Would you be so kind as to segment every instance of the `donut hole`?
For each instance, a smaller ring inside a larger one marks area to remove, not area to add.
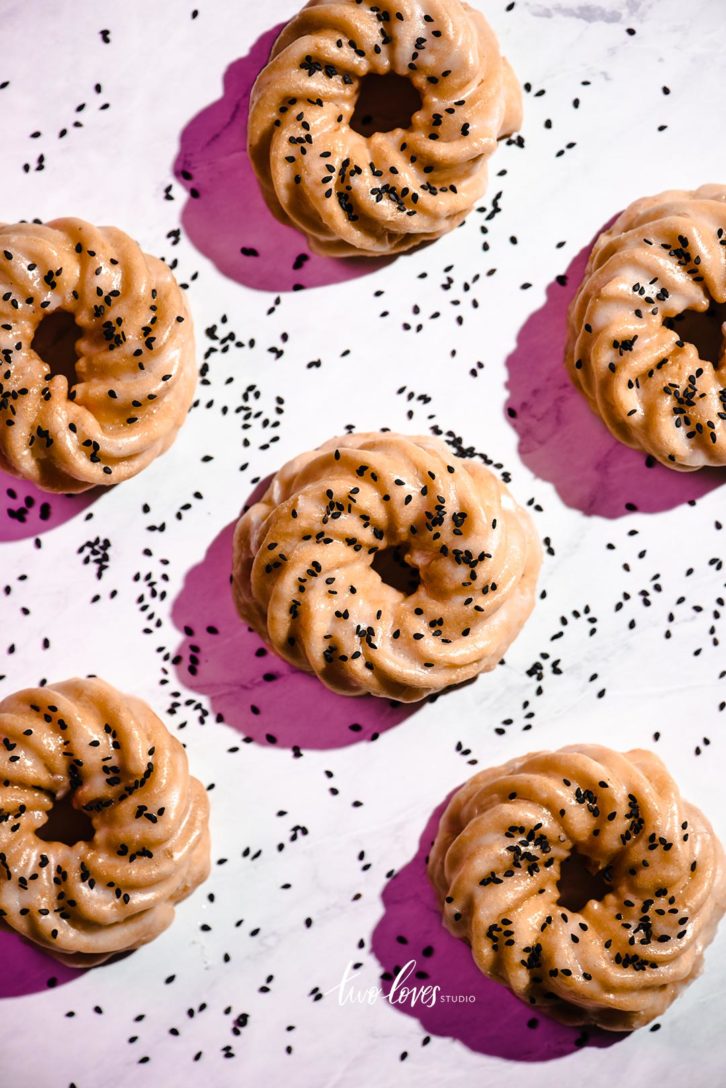
[[[82,334],[82,330],[77,324],[72,313],[62,310],[55,310],[44,317],[37,328],[30,347],[48,367],[52,376],[61,375],[66,377],[69,388],[78,382],[76,367],[78,356],[76,349],[76,342]]]
[[[560,876],[557,884],[559,895],[557,903],[568,911],[579,912],[591,900],[601,901],[612,889],[605,870],[598,870],[591,860],[574,849],[560,865]]]
[[[47,821],[36,832],[37,837],[46,842],[62,843],[71,846],[79,842],[87,842],[92,840],[94,836],[94,829],[91,819],[83,812],[75,808],[72,803],[72,792],[56,799],[48,815]]]
[[[350,124],[352,129],[366,138],[377,132],[387,132],[399,128],[405,129],[409,127],[413,116],[422,106],[421,96],[410,80],[395,73],[389,73],[385,75],[370,74],[363,77],[360,82],[359,94]]]
[[[665,326],[677,333],[681,341],[692,344],[696,347],[700,359],[717,367],[725,350],[723,326],[726,321],[726,303],[719,303],[712,300],[707,310],[701,312],[694,310],[686,310],[674,317],[665,319]]]
[[[404,596],[409,596],[415,592],[421,581],[420,574],[417,568],[408,561],[405,547],[400,545],[379,550],[375,555],[372,564],[372,568],[380,578],[383,583],[396,590]]]

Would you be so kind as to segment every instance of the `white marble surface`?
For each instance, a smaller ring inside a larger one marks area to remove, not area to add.
[[[532,505],[539,532],[551,543],[540,584],[547,593],[502,668],[414,714],[375,741],[293,755],[284,745],[241,743],[239,732],[184,705],[174,714],[197,775],[210,785],[215,862],[209,884],[180,907],[174,928],[132,957],[51,990],[0,1001],[1,1083],[96,1088],[101,1085],[261,1084],[264,1076],[292,1085],[549,1085],[555,1079],[598,1087],[615,1083],[715,1085],[723,1081],[726,929],[710,949],[704,974],[663,1019],[659,1033],[639,1032],[606,1049],[585,1046],[556,1061],[522,1062],[488,1056],[442,1036],[422,1046],[425,1028],[383,1001],[357,1008],[309,995],[336,986],[349,959],[360,960],[359,986],[376,984],[381,968],[370,947],[388,874],[408,863],[434,806],[477,765],[501,762],[530,748],[593,739],[621,748],[652,745],[669,762],[685,794],[699,802],[724,837],[723,648],[718,646],[724,598],[722,489],[660,511],[605,518],[569,506],[519,458],[517,435],[505,413],[508,358],[522,326],[544,305],[547,288],[610,217],[637,195],[724,179],[723,40],[726,12],[720,0],[602,0],[601,4],[479,0],[528,92],[523,149],[503,145],[495,156],[486,210],[499,189],[501,212],[488,223],[489,252],[482,252],[484,213],[432,247],[348,283],[275,296],[225,278],[183,233],[173,247],[186,196],[171,171],[184,125],[220,95],[225,68],[296,8],[295,0],[197,2],[198,15],[178,0],[102,7],[87,0],[34,5],[3,0],[0,108],[3,153],[2,220],[74,214],[129,230],[150,251],[178,261],[177,276],[187,283],[202,354],[209,344],[203,331],[226,314],[243,347],[211,357],[208,385],[173,450],[144,473],[39,537],[2,544],[1,650],[14,649],[1,663],[0,695],[45,679],[95,672],[167,712],[174,692],[209,705],[179,678],[167,658],[183,640],[171,614],[187,573],[236,514],[259,476],[346,426],[422,431],[437,423],[507,467],[515,495]],[[248,385],[260,391],[247,448],[234,410]],[[102,579],[77,549],[98,534],[112,542]],[[285,397],[275,445],[267,444],[277,397]],[[244,1012],[250,1019],[235,1036],[232,1021]],[[541,681],[530,668],[545,653]],[[431,400],[407,400],[401,386]],[[448,265],[453,286],[442,293]]]

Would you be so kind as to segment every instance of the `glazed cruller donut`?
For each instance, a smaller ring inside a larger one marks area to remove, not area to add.
[[[460,224],[486,189],[487,164],[499,137],[513,133],[522,122],[521,92],[508,62],[501,56],[496,38],[481,14],[458,0],[398,0],[376,3],[365,0],[311,0],[283,31],[252,91],[248,131],[249,154],[269,207],[278,218],[306,233],[314,251],[335,256],[388,255],[436,238]],[[365,135],[352,125],[363,80],[394,75],[407,80],[421,104],[406,125]]]
[[[0,921],[71,966],[90,966],[151,941],[173,922],[175,904],[187,896],[206,878],[209,868],[208,800],[202,783],[189,775],[185,750],[144,702],[123,695],[99,679],[77,680],[19,692],[0,702]],[[38,836],[56,802],[70,795],[73,808],[91,818],[93,838],[70,845]]]
[[[476,775],[454,794],[441,820],[429,861],[429,873],[442,902],[446,928],[470,943],[475,962],[486,975],[509,986],[520,998],[568,1024],[595,1024],[618,1032],[640,1027],[661,1014],[700,971],[704,953],[726,908],[726,871],[722,846],[699,808],[684,801],[663,763],[654,754],[639,749],[622,754],[597,745],[576,745],[553,752],[536,752]],[[573,852],[601,879],[603,898],[591,897],[578,911],[561,905],[558,883]]]
[[[640,449],[668,467],[683,471],[726,464],[726,230],[726,185],[706,185],[693,192],[671,191],[636,201],[595,242],[582,283],[570,309],[567,363],[573,380],[616,438],[628,445]],[[688,326],[694,314],[708,314],[714,323],[716,357],[702,358],[697,344],[690,340]]]
[[[298,667],[313,672],[332,690],[353,695],[368,693],[410,702],[494,668],[525,622],[533,606],[542,553],[532,523],[499,480],[480,463],[455,457],[441,439],[365,432],[336,438],[288,463],[276,474],[265,495],[240,518],[234,539],[233,588],[238,611],[279,654]]]
[[[97,485],[112,485],[135,475],[171,445],[189,410],[197,383],[192,323],[184,297],[169,268],[161,260],[144,254],[134,240],[116,228],[96,227],[77,219],[61,219],[45,224],[0,225],[0,467],[49,491],[79,492]],[[81,332],[76,344],[76,382],[70,384],[65,373],[55,373],[38,352],[36,336],[43,333],[43,320],[62,314],[71,315]]]

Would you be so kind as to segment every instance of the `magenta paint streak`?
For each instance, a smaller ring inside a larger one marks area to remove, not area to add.
[[[0,542],[9,542],[42,535],[48,531],[63,524],[85,509],[98,498],[103,489],[97,488],[77,495],[61,495],[44,492],[33,484],[12,476],[0,470]]]
[[[487,978],[476,968],[469,945],[451,935],[443,927],[440,910],[426,871],[427,856],[435,836],[445,801],[432,814],[421,837],[417,854],[388,883],[383,893],[384,914],[372,935],[372,949],[383,969],[382,988],[387,995],[391,993],[391,980],[409,960],[415,959],[417,975],[410,975],[406,984],[440,986],[440,995],[474,995],[477,1001],[470,1003],[451,1003],[439,1000],[430,1008],[420,1004],[393,1003],[394,1008],[417,1019],[427,1033],[457,1040],[475,1052],[515,1061],[540,1062],[563,1057],[585,1046],[607,1047],[617,1042],[623,1035],[598,1030],[569,1027],[549,1019],[516,998],[509,990]]]
[[[334,259],[313,254],[301,232],[279,222],[270,212],[264,200],[247,153],[247,123],[250,93],[255,79],[267,61],[274,42],[284,23],[263,34],[246,56],[232,63],[225,72],[222,97],[203,109],[187,125],[180,136],[180,149],[174,165],[174,175],[190,195],[182,214],[183,227],[193,244],[227,277],[246,286],[265,291],[278,292],[340,283],[375,271],[388,262],[382,259]]]
[[[84,973],[82,969],[66,967],[42,950],[23,939],[16,933],[0,929],[0,999],[17,997],[40,992],[72,981]]]
[[[656,463],[649,467],[646,456],[619,443],[590,408],[584,396],[573,385],[564,364],[568,308],[583,277],[591,245],[581,251],[567,269],[564,286],[556,281],[549,286],[545,305],[528,319],[520,332],[516,348],[507,361],[509,374],[506,413],[519,438],[519,455],[534,474],[554,484],[563,503],[586,513],[614,519],[628,513],[627,503],[645,514],[668,510],[698,498],[726,482],[726,472],[714,468],[691,473],[676,472]]]
[[[256,742],[289,748],[330,749],[372,739],[414,713],[417,705],[405,705],[369,696],[350,698],[330,692],[315,676],[298,670],[277,656],[237,615],[230,586],[234,521],[214,539],[201,562],[187,573],[183,588],[173,605],[172,618],[185,637],[176,652],[177,673],[184,686],[207,698],[215,715],[221,715],[225,722]],[[247,505],[257,500],[267,486],[267,479],[256,488]]]

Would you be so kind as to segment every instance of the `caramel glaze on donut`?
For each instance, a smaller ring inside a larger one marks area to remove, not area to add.
[[[684,801],[663,763],[649,751],[635,750],[622,754],[597,745],[578,745],[551,752],[536,752],[476,775],[453,795],[443,816],[429,860],[429,874],[442,902],[446,928],[470,943],[475,962],[484,974],[510,987],[522,1000],[567,1023],[595,1025],[618,1032],[640,1027],[661,1014],[700,971],[704,952],[726,907],[726,871],[722,847],[700,809]],[[610,887],[602,900],[591,898],[579,911],[566,909],[558,902],[561,865],[575,849]]]
[[[61,219],[45,224],[0,225],[0,467],[49,491],[80,492],[97,485],[110,485],[134,476],[171,445],[189,410],[197,381],[192,324],[185,299],[171,271],[161,260],[146,255],[130,237],[115,228],[94,226],[77,219]],[[33,348],[33,340],[44,317],[61,311],[72,315],[81,332],[77,343],[76,382],[70,384],[65,373],[55,373]]]
[[[90,966],[151,941],[173,922],[175,904],[191,893],[209,874],[208,799],[203,785],[189,774],[185,750],[143,701],[123,695],[99,679],[75,680],[13,694],[0,702],[0,921],[69,965]],[[72,844],[42,840],[38,835],[56,801],[70,795],[73,808],[91,818],[93,838]]]
[[[410,437],[387,433],[346,434],[292,460],[277,473],[263,498],[244,514],[236,527],[232,586],[238,611],[280,655],[298,667],[315,673],[331,690],[352,695],[367,693],[410,702],[494,668],[532,611],[542,552],[531,521],[493,473],[475,460],[456,458],[440,438]],[[404,567],[418,572],[420,584],[408,595],[382,578],[373,566],[379,553],[398,548]]]
[[[385,256],[436,238],[459,225],[486,190],[487,163],[500,137],[515,132],[522,122],[521,92],[508,62],[501,56],[496,38],[481,14],[459,0],[397,0],[393,3],[375,3],[368,0],[311,0],[283,31],[252,91],[248,136],[250,156],[267,203],[277,218],[305,232],[315,252],[336,256]],[[410,81],[422,102],[407,126],[365,136],[351,127],[362,81],[369,75],[384,76],[393,73]]]
[[[683,471],[726,464],[726,326],[722,326],[718,359],[701,359],[697,345],[689,341],[683,320],[691,312],[704,314],[710,311],[714,322],[726,322],[726,185],[707,185],[693,192],[673,191],[636,201],[596,240],[582,284],[570,308],[567,364],[573,380],[617,439],[642,451],[668,467]]]

